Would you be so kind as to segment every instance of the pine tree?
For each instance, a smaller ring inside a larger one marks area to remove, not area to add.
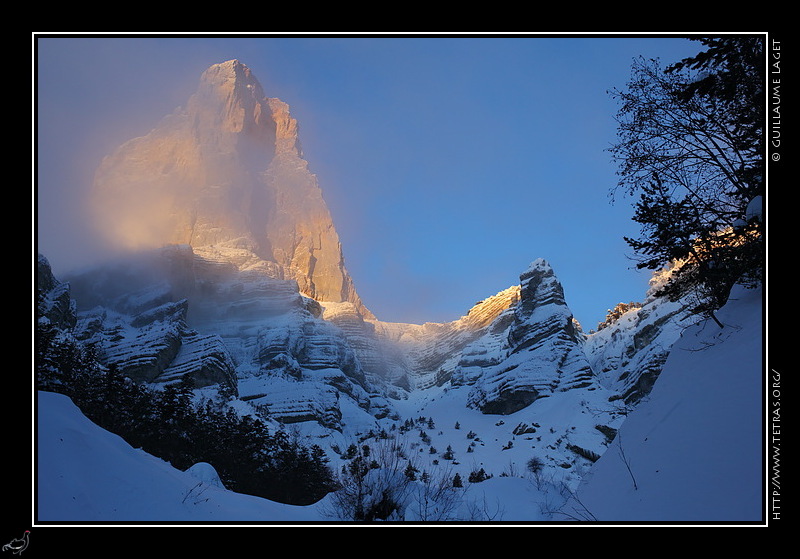
[[[454,458],[454,452],[451,446],[452,445],[448,445],[446,450],[442,456],[443,459],[449,460],[453,460]]]
[[[417,469],[409,462],[406,467],[405,471],[405,475],[409,480],[414,481],[417,479],[416,473]]]
[[[484,469],[485,468],[479,468],[481,469],[471,472],[467,480],[471,483],[476,483],[484,481],[489,478]]]

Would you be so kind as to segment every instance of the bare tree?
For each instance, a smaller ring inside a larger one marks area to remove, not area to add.
[[[402,520],[413,486],[413,480],[405,473],[408,463],[408,453],[403,443],[399,443],[394,439],[379,439],[371,444],[361,446],[355,456],[345,464],[338,476],[338,489],[330,495],[329,508],[326,515],[346,520],[369,521],[393,519]]]
[[[429,521],[443,521],[456,520],[457,511],[463,500],[465,492],[464,487],[455,487],[453,482],[454,476],[451,466],[446,466],[441,468],[437,468],[434,473],[424,476],[422,480],[414,485],[411,494],[411,499],[417,516],[414,520]]]

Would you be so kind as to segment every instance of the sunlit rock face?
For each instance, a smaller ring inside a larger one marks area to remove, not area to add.
[[[421,325],[370,321],[379,339],[391,342],[391,346],[402,357],[392,362],[400,363],[407,374],[402,385],[412,389],[422,389],[443,385],[448,382],[458,364],[462,351],[472,343],[484,336],[503,330],[508,324],[508,317],[519,300],[519,286],[512,286],[475,304],[465,315],[454,321],[443,323],[428,322]],[[387,357],[387,352],[384,348],[382,356]]]
[[[261,85],[245,65],[235,60],[211,66],[202,76],[197,90],[186,105],[164,118],[148,135],[130,140],[104,159],[96,173],[91,203],[102,235],[121,249],[149,249],[171,244],[190,245],[197,254],[252,267],[254,261],[263,260],[262,270],[276,278],[296,280],[301,292],[319,301],[350,302],[366,317],[372,317],[358,296],[345,266],[339,239],[315,176],[309,171],[300,147],[297,123],[284,102],[266,97]]]

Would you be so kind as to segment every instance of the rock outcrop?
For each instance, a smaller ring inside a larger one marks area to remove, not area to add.
[[[276,278],[296,281],[302,293],[318,301],[352,302],[365,317],[373,317],[360,300],[345,266],[340,241],[315,175],[310,172],[300,147],[297,122],[291,117],[287,103],[266,96],[259,82],[244,64],[234,60],[211,66],[202,76],[196,93],[190,98],[185,109],[179,108],[145,136],[130,140],[104,159],[96,172],[92,200],[100,233],[117,247],[133,250],[157,248],[169,244],[190,245],[197,254],[235,256],[239,263],[262,260],[262,271]]]
[[[37,315],[48,321],[58,329],[71,329],[77,322],[76,306],[71,296],[69,283],[58,281],[53,274],[48,260],[43,255],[37,255],[36,276],[37,298]]]
[[[507,316],[519,301],[519,286],[512,286],[494,295],[478,302],[465,315],[454,321],[446,323],[425,323],[421,325],[370,321],[377,337],[388,345],[383,352],[392,351],[401,357],[393,359],[406,371],[405,386],[411,389],[422,389],[443,385],[449,381],[458,364],[462,352],[477,340],[507,326]]]
[[[506,317],[507,328],[501,333],[499,327],[474,345],[466,349],[453,379],[455,385],[472,384],[467,404],[485,413],[507,415],[525,408],[538,399],[548,397],[554,393],[577,389],[595,390],[601,388],[583,352],[583,341],[576,329],[573,317],[564,300],[563,288],[548,263],[540,259],[533,262],[527,271],[520,276],[520,299],[511,316]]]
[[[654,275],[644,303],[640,307],[630,309],[608,325],[587,337],[584,350],[595,372],[603,384],[620,393],[622,400],[629,406],[634,405],[649,393],[656,381],[675,343],[685,328],[697,322],[701,317],[689,313],[690,305],[685,301],[671,301],[654,295],[667,272]]]
[[[80,310],[77,322],[72,332],[76,339],[98,349],[98,356],[106,366],[112,366],[136,382],[158,384],[176,382],[189,375],[195,387],[219,386],[225,391],[235,394],[238,390],[235,363],[219,335],[203,335],[187,325],[188,299],[170,300],[171,292],[160,282],[154,285],[140,285],[140,289],[127,294],[119,292],[115,279],[126,272],[118,269],[115,273],[103,274],[108,282],[101,281],[94,274],[75,276],[80,292],[86,292],[85,280],[89,281],[97,301],[102,301],[102,305]]]

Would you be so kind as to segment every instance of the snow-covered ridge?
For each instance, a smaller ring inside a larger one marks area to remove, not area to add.
[[[190,373],[197,388],[214,387],[233,392],[254,410],[267,409],[273,419],[284,422],[315,421],[329,428],[341,429],[343,399],[368,416],[385,414],[385,406],[371,387],[353,348],[336,325],[320,318],[321,306],[300,294],[296,281],[272,278],[265,267],[250,259],[236,263],[197,254],[185,244],[140,254],[137,259],[114,263],[71,276],[70,282],[78,296],[78,323],[74,335],[85,342],[99,344],[101,358],[137,381],[158,384],[175,381]],[[84,294],[88,305],[80,303]]]
[[[518,285],[509,287],[475,304],[465,315],[454,321],[447,323],[425,323],[421,325],[370,321],[378,338],[391,342],[391,347],[402,354],[404,363],[409,375],[409,387],[422,389],[444,384],[449,380],[459,361],[461,352],[470,344],[488,332],[502,329],[503,317],[518,303],[520,289]]]
[[[633,385],[639,397],[650,388],[679,329],[677,310],[667,305],[640,309],[635,320],[626,316],[604,331],[586,338],[576,327],[555,273],[544,260],[536,260],[520,277],[520,283],[478,303],[461,318],[451,323],[393,324],[365,318],[352,302],[319,303],[300,295],[296,282],[271,277],[269,265],[236,250],[229,259],[219,246],[213,256],[184,245],[169,247],[69,278],[77,293],[89,300],[89,308],[82,308],[76,334],[82,340],[100,343],[102,357],[139,381],[153,383],[173,382],[186,374],[192,374],[198,387],[219,385],[231,389],[249,406],[285,423],[316,423],[328,429],[347,430],[346,424],[378,426],[380,419],[396,414],[396,404],[416,392],[451,387],[470,391],[465,404],[489,414],[512,414],[540,400],[570,390],[581,390],[593,407],[615,415],[618,405],[606,403],[623,399],[630,404]]]
[[[348,439],[384,430],[411,412],[410,406],[450,391],[461,413],[510,418],[493,427],[500,439],[526,436],[545,469],[574,486],[580,476],[571,470],[601,454],[621,418],[616,391],[599,383],[583,351],[583,336],[576,329],[554,271],[543,261],[537,261],[521,275],[521,283],[480,302],[460,319],[446,324],[400,325],[365,319],[351,303],[317,303],[300,295],[295,282],[271,278],[252,260],[235,264],[194,254],[190,247],[166,247],[130,262],[99,269],[70,278],[79,293],[91,292],[92,308],[80,308],[78,337],[101,343],[103,358],[147,383],[175,382],[184,374],[192,374],[199,389],[235,389],[237,408],[285,424],[292,424],[324,440],[331,450],[346,448]],[[497,448],[510,457],[509,439]],[[555,422],[551,410],[559,410]]]
[[[556,392],[578,388],[587,388],[593,391],[601,389],[582,351],[582,339],[575,328],[572,314],[564,299],[563,289],[546,260],[538,259],[521,275],[520,302],[515,306],[513,318],[508,325],[504,340],[494,357],[482,362],[475,371],[474,349],[465,365],[472,374],[456,373],[457,382],[472,385],[468,404],[489,413],[509,414],[531,405],[536,399],[549,396]]]
[[[571,485],[564,487],[544,472],[532,476],[520,471],[530,456],[565,457],[572,453],[565,449],[588,444],[571,427],[595,422],[590,414],[570,415],[569,401],[548,398],[507,418],[504,424],[465,407],[458,390],[450,390],[433,399],[408,402],[410,411],[436,421],[437,429],[430,432],[432,443],[443,449],[450,444],[469,471],[479,465],[495,477],[479,482],[467,482],[459,497],[463,504],[453,513],[452,520],[475,521],[474,511],[491,512],[490,521],[506,522],[588,521],[593,522],[758,522],[764,518],[762,495],[761,381],[762,331],[761,291],[736,290],[718,317],[727,326],[721,330],[711,322],[700,322],[683,333],[648,399],[616,426],[620,432],[600,459],[567,469],[557,468]],[[328,498],[309,506],[290,506],[228,491],[214,483],[214,477],[179,471],[91,424],[64,396],[42,392],[38,396],[38,473],[42,482],[37,497],[37,522],[257,522],[313,523],[334,521]],[[524,424],[534,430],[511,441],[510,430]],[[464,441],[479,440],[473,454],[464,454]],[[518,475],[497,475],[516,461]],[[421,520],[416,508],[408,507],[406,520]],[[547,418],[559,430],[533,426]],[[508,438],[495,441],[505,427]],[[471,439],[464,437],[472,432],[481,436]]]

